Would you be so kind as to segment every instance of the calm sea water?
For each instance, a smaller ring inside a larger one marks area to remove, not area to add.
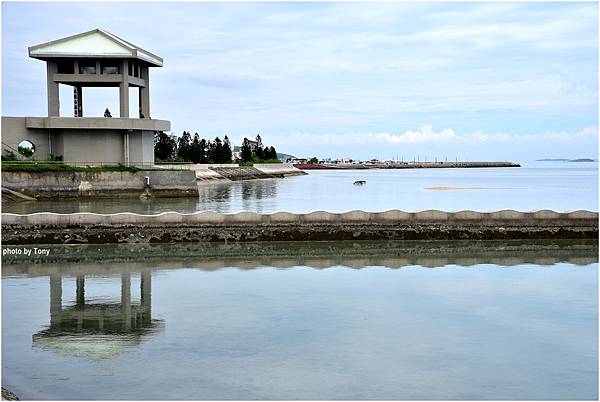
[[[598,163],[538,162],[526,164],[520,168],[369,170],[325,171],[310,171],[308,176],[206,184],[200,184],[200,198],[158,199],[144,201],[137,199],[121,199],[82,201],[72,200],[27,202],[2,205],[3,212],[26,213],[47,211],[60,213],[83,212],[112,213],[119,212],[133,212],[147,214],[174,211],[189,213],[204,210],[231,212],[243,210],[267,213],[276,211],[303,212],[318,210],[341,212],[357,209],[376,211],[395,209],[410,211],[425,209],[457,210],[468,209],[483,211],[502,209],[528,210],[545,209],[564,211],[583,209],[598,211]],[[366,180],[366,186],[353,186],[355,180]]]
[[[458,251],[420,242],[415,248],[399,249],[390,244],[385,248],[394,252],[371,253],[373,259],[360,259],[368,253],[357,243],[309,247],[320,252],[308,262],[300,249],[297,253],[266,244],[241,250],[216,250],[215,257],[202,257],[199,251],[184,245],[149,248],[144,252],[123,245],[118,249],[53,247],[49,262],[4,260],[2,276],[2,384],[25,399],[541,399],[598,399],[598,249],[588,253],[552,245],[524,252],[501,245],[478,251]],[[432,259],[417,257],[428,248],[435,251]],[[427,269],[423,261],[438,262]],[[163,254],[159,259],[140,257]],[[243,255],[251,248],[256,256]]]

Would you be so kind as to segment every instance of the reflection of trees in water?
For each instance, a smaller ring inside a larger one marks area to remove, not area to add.
[[[241,181],[242,205],[242,209],[247,210],[252,210],[258,212],[262,212],[262,203],[258,202],[260,200],[275,198],[276,197],[279,183],[276,179],[262,179],[264,180]]]
[[[227,212],[228,207],[231,202],[232,196],[232,183],[218,183],[216,184],[199,185],[199,198],[197,204],[196,211],[209,210],[213,210],[219,212]]]
[[[278,183],[276,179],[263,179],[265,180],[260,180],[241,182],[242,186],[242,192],[244,200],[256,200],[268,198],[273,198],[277,196],[277,191]]]
[[[197,206],[197,210],[212,210],[220,212],[233,212],[239,210],[252,210],[260,212],[260,204],[258,200],[276,198],[279,182],[275,179],[259,179],[204,185],[199,185],[199,200]]]

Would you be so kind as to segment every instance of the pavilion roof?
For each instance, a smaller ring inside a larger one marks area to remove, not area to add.
[[[162,58],[109,32],[102,29],[97,28],[92,30],[52,41],[33,46],[28,48],[30,57],[45,60],[55,58],[115,58],[119,59],[128,58],[141,60],[153,66],[162,67],[164,62]]]

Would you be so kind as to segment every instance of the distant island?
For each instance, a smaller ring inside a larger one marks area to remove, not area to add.
[[[546,158],[544,159],[539,159],[535,161],[546,162],[596,162],[596,159],[586,158],[569,159],[563,158]]]
[[[277,158],[282,161],[285,161],[289,159],[296,159],[296,156],[295,156],[288,154],[277,152]]]
[[[596,160],[588,158],[581,158],[577,159],[569,160],[569,162],[596,162]]]

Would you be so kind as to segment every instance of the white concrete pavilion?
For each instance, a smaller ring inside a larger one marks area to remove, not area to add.
[[[36,148],[32,159],[45,160],[50,156],[61,157],[66,164],[101,165],[119,164],[132,165],[152,165],[154,161],[153,135],[155,131],[170,131],[170,121],[150,119],[150,67],[163,67],[162,58],[111,33],[101,29],[94,29],[86,32],[30,47],[28,56],[46,62],[48,117],[2,117],[3,152],[17,149],[20,142],[27,139]],[[83,101],[85,87],[116,87],[119,91],[119,116],[110,118],[102,117],[84,117]],[[74,92],[72,117],[61,116],[59,93],[59,84],[72,86]],[[129,108],[129,89],[133,87],[139,89],[138,110],[132,118]]]

